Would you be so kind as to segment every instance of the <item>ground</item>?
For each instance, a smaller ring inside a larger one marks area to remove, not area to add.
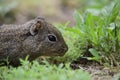
[[[102,65],[99,64],[99,63],[91,61],[86,62],[85,64],[81,64],[82,61],[78,61],[80,60],[76,61],[75,60],[72,64],[71,62],[71,67],[74,69],[81,69],[85,71],[88,71],[92,76],[94,80],[120,80],[120,66],[116,67],[106,67]]]

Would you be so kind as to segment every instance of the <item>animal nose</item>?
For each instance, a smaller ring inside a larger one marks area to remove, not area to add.
[[[68,46],[66,45],[61,45],[61,47],[58,51],[60,56],[63,56],[68,50]]]
[[[65,45],[62,47],[64,52],[67,52],[68,51],[68,47],[69,46]]]

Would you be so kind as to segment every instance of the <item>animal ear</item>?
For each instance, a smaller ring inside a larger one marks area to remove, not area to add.
[[[37,34],[39,30],[43,28],[44,26],[44,21],[40,19],[36,19],[35,21],[35,25],[34,23],[30,28],[30,33],[33,35]]]

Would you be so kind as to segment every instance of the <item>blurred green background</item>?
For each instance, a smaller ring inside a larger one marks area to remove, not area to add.
[[[64,23],[68,21],[72,22],[69,24],[74,25],[74,21],[73,16],[74,11],[77,9],[82,12],[83,11],[87,8],[99,8],[99,9],[103,7],[103,6],[112,2],[112,0],[88,0],[90,1],[86,0],[46,0],[48,1],[42,0],[28,0],[30,1],[26,0],[0,0],[0,25],[8,23],[13,23],[20,24],[25,22],[38,16],[41,16],[46,18],[49,22],[56,23]]]

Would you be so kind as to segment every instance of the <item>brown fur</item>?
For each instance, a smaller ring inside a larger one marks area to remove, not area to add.
[[[26,24],[18,25],[4,25],[0,26],[0,63],[7,59],[8,60],[10,65],[15,66],[19,66],[20,64],[19,58],[20,60],[20,58],[24,59],[28,54],[29,56],[28,60],[31,61],[42,55],[43,56],[63,56],[68,49],[68,48],[61,34],[55,27],[44,20],[43,18],[38,17],[35,19],[30,21],[25,23]],[[56,41],[50,41],[48,37],[50,34],[56,38]]]

